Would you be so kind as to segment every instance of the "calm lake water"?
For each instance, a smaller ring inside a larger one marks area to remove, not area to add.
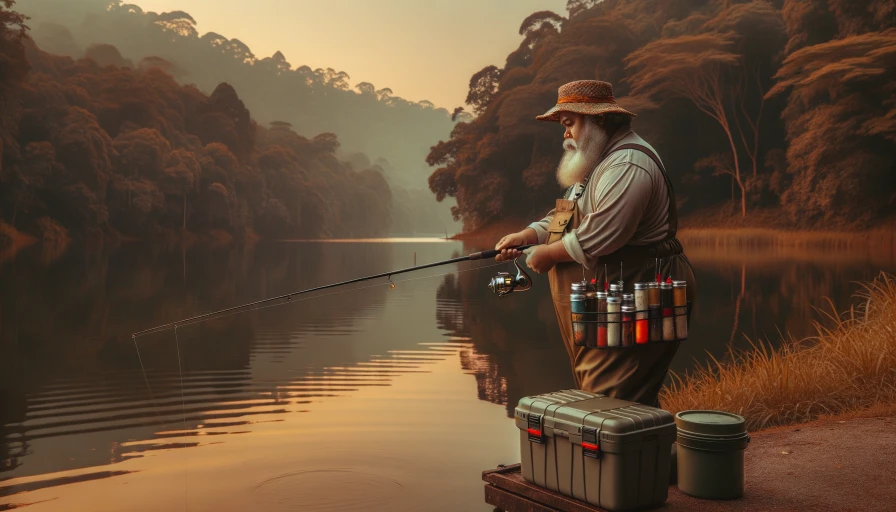
[[[519,462],[518,434],[510,415],[520,397],[574,386],[549,297],[546,275],[534,275],[534,289],[499,299],[485,285],[497,271],[512,271],[512,264],[489,261],[465,262],[394,276],[395,290],[383,279],[305,295],[284,305],[137,338],[136,348],[130,333],[167,322],[271,296],[412,266],[461,256],[487,247],[435,239],[263,243],[247,249],[195,247],[186,250],[130,245],[111,251],[76,249],[53,255],[34,246],[0,263],[0,511],[27,505],[27,511],[290,510],[338,511],[365,510],[493,510],[483,500],[482,470]],[[813,308],[829,309],[825,296],[840,310],[849,307],[859,282],[896,269],[893,250],[787,251],[689,249],[698,279],[698,297],[691,321],[690,340],[683,342],[672,369],[682,372],[707,359],[706,351],[722,358],[730,346],[748,347],[747,338],[779,340],[778,328],[799,337],[813,335],[812,321],[823,319]]]

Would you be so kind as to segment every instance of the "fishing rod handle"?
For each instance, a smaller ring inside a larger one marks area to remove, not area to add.
[[[488,259],[496,257],[497,255],[501,253],[501,250],[492,249],[494,250],[490,250],[474,253],[472,253],[469,257],[470,260],[484,259]],[[515,249],[521,251],[533,247],[538,244],[527,244],[514,247],[509,247],[506,249]]]

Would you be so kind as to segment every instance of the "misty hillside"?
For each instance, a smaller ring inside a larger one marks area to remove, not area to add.
[[[357,171],[334,156],[340,144],[335,134],[323,133],[309,139],[294,132],[285,122],[266,128],[256,124],[234,87],[222,82],[209,96],[192,86],[180,86],[161,68],[145,65],[138,69],[99,65],[93,60],[52,55],[38,49],[26,34],[15,12],[0,7],[0,96],[4,99],[0,106],[0,213],[0,244],[9,245],[12,230],[28,231],[49,242],[70,236],[78,238],[176,236],[183,232],[247,239],[258,235],[271,238],[361,237],[385,235],[391,224],[392,195],[381,169],[375,166]]]
[[[290,63],[280,51],[268,57],[253,54],[249,41],[244,42],[213,32],[201,34],[195,29],[196,21],[182,10],[166,13],[144,12],[136,5],[104,0],[25,0],[17,4],[16,9],[29,16],[30,35],[41,49],[50,53],[77,58],[88,56],[102,65],[125,67],[160,66],[182,84],[192,84],[208,95],[221,83],[228,83],[236,90],[260,125],[281,121],[289,123],[296,133],[309,138],[321,133],[336,133],[341,143],[337,157],[348,162],[358,151],[380,166],[397,199],[396,205],[402,213],[415,212],[414,226],[404,222],[404,214],[396,216],[395,231],[440,233],[447,229],[451,234],[459,228],[449,213],[451,201],[437,203],[427,185],[428,167],[424,159],[433,144],[447,138],[454,123],[446,109],[436,109],[428,101],[412,102],[394,96],[387,86],[352,82],[348,73],[331,69],[312,69],[299,63]]]

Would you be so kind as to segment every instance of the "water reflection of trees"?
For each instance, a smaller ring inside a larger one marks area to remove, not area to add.
[[[831,313],[831,302],[838,313],[844,311],[855,301],[854,294],[862,288],[859,283],[873,279],[881,270],[892,271],[896,265],[870,266],[864,260],[832,262],[818,264],[808,261],[782,260],[757,264],[748,260],[740,262],[715,262],[709,259],[692,259],[698,272],[699,294],[696,316],[695,337],[722,337],[721,333],[728,333],[723,339],[731,340],[732,324],[737,324],[737,332],[733,339],[734,347],[748,348],[747,338],[778,342],[782,338],[779,333],[799,339],[816,334],[813,322],[826,323],[826,317],[817,310]]]
[[[534,289],[524,292],[517,292],[499,299],[485,286],[493,272],[478,272],[447,275],[437,290],[437,324],[454,335],[470,337],[474,349],[462,354],[463,369],[475,375],[479,398],[506,406],[508,416],[512,416],[514,408],[521,397],[567,388],[574,387],[568,359],[557,327],[544,276],[535,276]],[[508,269],[496,266],[495,271]]]
[[[189,249],[134,245],[105,250],[74,247],[52,259],[38,257],[39,247],[27,249],[0,267],[0,472],[9,473],[19,467],[30,452],[35,438],[93,432],[88,444],[107,443],[93,451],[86,448],[74,464],[81,467],[114,463],[134,450],[121,447],[125,439],[156,439],[159,422],[172,415],[167,402],[177,395],[177,421],[165,426],[180,429],[180,399],[179,362],[183,364],[189,425],[212,420],[223,426],[249,423],[252,405],[237,408],[223,404],[226,400],[262,398],[277,401],[269,392],[283,382],[255,384],[247,370],[260,342],[255,334],[259,329],[289,332],[287,338],[328,329],[350,327],[354,317],[383,304],[386,286],[339,296],[340,309],[333,314],[332,302],[309,300],[281,307],[282,314],[249,313],[179,328],[177,344],[172,330],[139,338],[139,361],[130,334],[145,328],[271,296],[327,284],[334,276],[375,274],[390,266],[391,254],[388,244],[367,244],[362,251],[346,247],[324,249],[321,244],[265,244],[240,248],[193,247]],[[334,356],[337,364],[351,365],[369,354],[351,350]],[[51,397],[39,405],[37,426],[32,405],[49,388]],[[54,461],[52,471],[70,469],[68,461]],[[290,374],[295,378],[321,368],[304,368]],[[68,408],[62,413],[52,408],[54,401]],[[65,416],[83,411],[82,418],[76,421]],[[141,362],[147,371],[148,387],[141,371]]]

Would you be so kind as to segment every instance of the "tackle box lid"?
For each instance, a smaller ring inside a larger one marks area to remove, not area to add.
[[[664,410],[636,403],[578,390],[566,390],[557,392],[521,398],[515,413],[517,427],[524,430],[530,426],[530,414],[545,427],[545,433],[560,430],[572,435],[581,434],[583,428],[597,429],[604,440],[611,441],[615,434],[625,434],[661,430],[664,434],[674,436],[676,427],[672,414]],[[636,435],[617,440],[624,442],[639,442],[641,436]]]

